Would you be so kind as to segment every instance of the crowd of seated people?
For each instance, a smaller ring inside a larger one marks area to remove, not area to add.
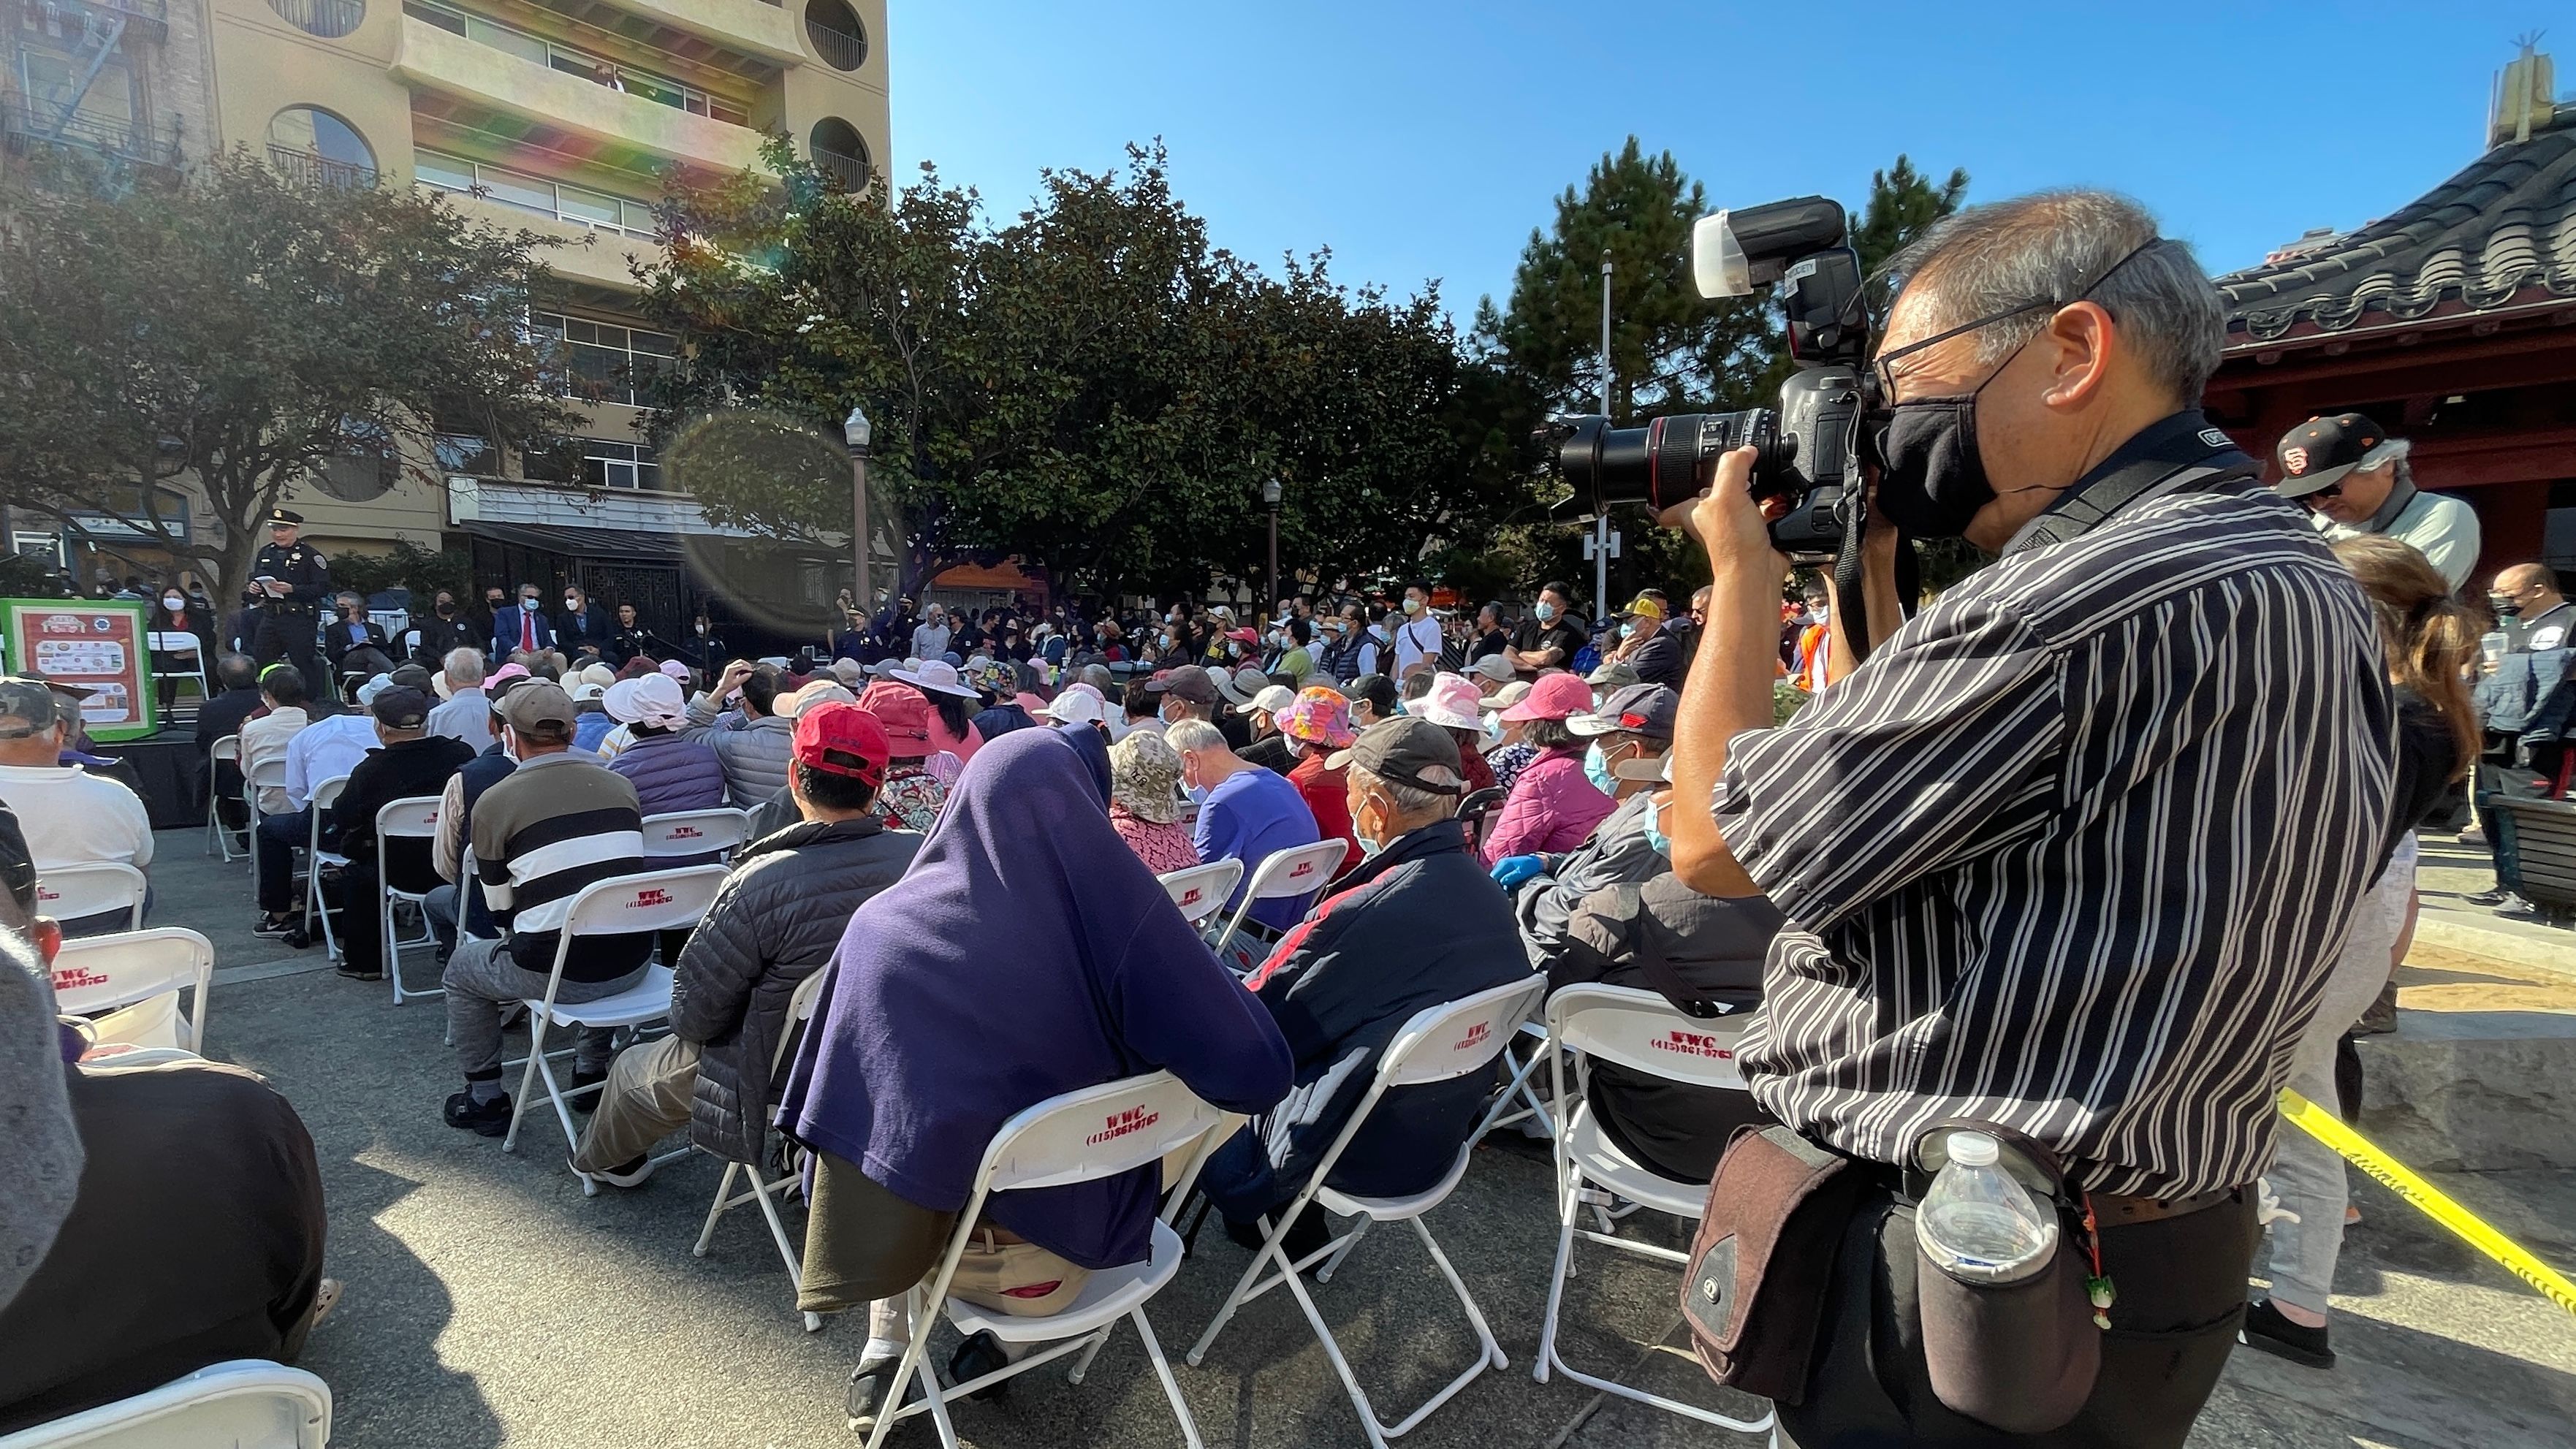
[[[489,671],[471,647],[364,682],[358,712],[309,718],[300,675],[272,669],[239,719],[245,768],[283,760],[287,783],[262,802],[262,929],[293,912],[268,886],[288,881],[316,784],[348,775],[324,834],[352,863],[334,879],[350,976],[382,971],[373,904],[388,873],[448,882],[429,899],[462,1087],[443,1106],[450,1126],[498,1137],[513,1109],[500,1069],[504,1013],[545,991],[571,899],[586,885],[670,863],[643,854],[644,816],[729,804],[756,821],[705,917],[684,937],[585,933],[571,943],[556,999],[572,1003],[625,991],[658,955],[675,969],[671,1030],[611,1056],[608,1032],[576,1031],[570,1089],[598,1088],[568,1167],[591,1181],[640,1189],[672,1134],[766,1174],[792,1150],[809,1196],[799,1303],[808,1313],[865,1312],[869,1326],[844,1393],[853,1425],[871,1425],[914,1326],[904,1306],[957,1226],[985,1141],[1016,1112],[1061,1093],[1161,1068],[1248,1124],[1211,1150],[1199,1187],[1232,1240],[1257,1247],[1265,1222],[1308,1186],[1401,1026],[1419,1011],[1525,977],[1642,986],[1699,1015],[1748,1008],[1777,917],[1764,902],[1699,898],[1674,880],[1657,825],[1675,696],[1660,684],[1599,691],[1559,669],[1505,682],[1486,670],[1275,683],[1246,665],[1221,679],[1195,663],[1125,680],[1068,673],[1061,685],[933,660],[795,668],[736,663],[691,699],[684,669],[633,668],[603,685],[542,656]],[[172,1377],[224,1350],[290,1359],[331,1295],[320,1278],[319,1185],[293,1112],[249,1074],[208,1065],[151,1110],[174,1122],[221,1107],[229,1142],[257,1134],[307,1172],[271,1175],[259,1223],[221,1220],[249,1267],[208,1291],[224,1322],[124,1337],[113,1372],[0,1369],[0,1397],[39,1418]],[[1016,1317],[1059,1312],[1095,1273],[1139,1259],[1166,1180],[1152,1166],[1103,1181],[995,1197],[984,1208],[952,1292]],[[1359,1196],[1409,1195],[1447,1175],[1501,1080],[1491,1071],[1392,1092],[1338,1162],[1332,1185]],[[1748,1105],[1596,1067],[1585,1099],[1623,1152],[1674,1178],[1704,1177]],[[1320,893],[1255,903],[1241,947],[1221,961],[1155,878],[1209,860],[1262,861],[1319,840],[1344,840],[1347,859]],[[1481,860],[1458,810],[1487,781],[1509,725],[1532,745]],[[440,799],[437,833],[398,867],[372,832],[378,806],[424,795]],[[12,729],[53,730],[49,693],[0,685],[1,766]],[[35,1129],[12,1149],[61,1161],[94,1120],[73,1066],[72,1138]],[[951,1379],[982,1374],[1021,1351],[980,1336],[955,1350]],[[789,1007],[799,985],[828,970],[811,1024],[799,1034]],[[1320,1210],[1289,1226],[1286,1251],[1301,1257],[1328,1234]],[[135,1225],[73,1209],[72,1223],[111,1236]],[[248,1186],[209,1172],[203,1191],[247,1195]],[[0,943],[37,950],[33,923]]]

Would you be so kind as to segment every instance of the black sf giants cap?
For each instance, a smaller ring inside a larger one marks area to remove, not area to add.
[[[2359,412],[2315,417],[2285,433],[2275,448],[2282,477],[2274,488],[2282,497],[2295,499],[2338,485],[2350,471],[2365,464],[2370,454],[2388,441],[2384,430]]]

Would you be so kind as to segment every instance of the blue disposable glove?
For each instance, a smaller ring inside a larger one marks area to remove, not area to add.
[[[1497,862],[1490,872],[1492,879],[1506,890],[1515,890],[1520,885],[1544,872],[1544,858],[1536,853],[1506,857]]]

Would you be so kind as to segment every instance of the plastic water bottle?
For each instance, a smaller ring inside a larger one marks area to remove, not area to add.
[[[1951,1276],[1969,1283],[2011,1283],[2037,1273],[2051,1259],[2059,1229],[2053,1213],[2043,1212],[2017,1180],[1999,1164],[1998,1142],[1985,1132],[1953,1131],[1947,1139],[1948,1160],[1919,1204],[1916,1218],[1919,1243],[1927,1259]]]

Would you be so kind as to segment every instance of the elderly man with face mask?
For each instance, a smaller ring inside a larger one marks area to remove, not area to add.
[[[2291,1050],[2312,1017],[2361,893],[2384,855],[2393,798],[2393,706],[2368,601],[2313,527],[2196,408],[2225,332],[2220,298],[2188,251],[2123,197],[2065,190],[1969,209],[1937,223],[1890,265],[1902,286],[1866,376],[1859,438],[1879,517],[1862,559],[1867,639],[1853,639],[1851,599],[1833,601],[1836,683],[1777,728],[1770,698],[1783,560],[1750,493],[1751,448],[1712,460],[1706,494],[1665,514],[1706,549],[1713,593],[1676,733],[1669,831],[1675,874],[1708,896],[1766,896],[1787,919],[1766,960],[1764,1003],[1737,1056],[1756,1101],[1799,1135],[1854,1158],[1863,1186],[1848,1221],[1805,1246],[1836,1255],[1801,1403],[1779,1406],[1782,1443],[2183,1443],[2235,1341]],[[1944,1404],[1930,1382],[1914,1242],[1924,1149],[1962,1118],[2047,1152],[2086,1211],[2061,1219],[2058,1251],[2081,1253],[2107,1323],[2089,1393],[2047,1437],[1995,1433]],[[1915,537],[1963,537],[1999,558],[1901,622],[1889,521]]]

